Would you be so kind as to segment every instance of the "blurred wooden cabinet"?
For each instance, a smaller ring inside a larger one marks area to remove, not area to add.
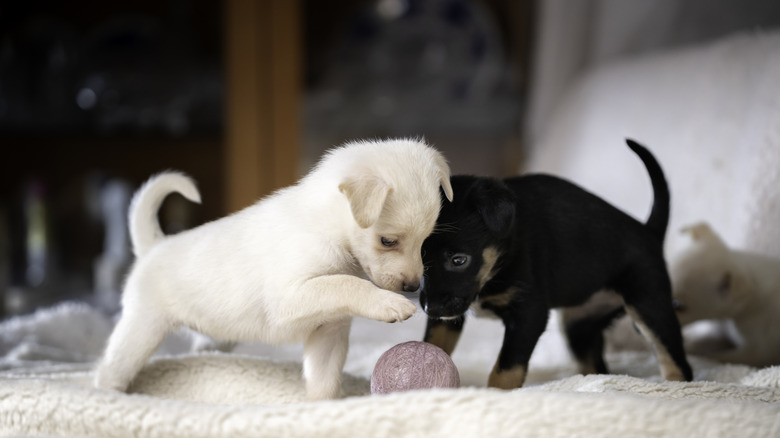
[[[361,0],[320,1],[316,0],[123,0],[114,2],[29,0],[24,2],[6,2],[0,10],[0,176],[0,288],[3,284],[3,216],[11,216],[12,247],[23,245],[23,218],[21,194],[28,179],[41,179],[46,186],[63,268],[90,274],[95,257],[102,251],[103,230],[84,198],[95,178],[118,178],[137,186],[152,174],[169,168],[184,171],[197,180],[204,204],[196,206],[174,195],[164,204],[160,217],[167,232],[168,205],[179,203],[175,214],[186,217],[179,229],[227,215],[296,180],[329,148],[357,138],[423,137],[443,151],[456,172],[514,173],[521,153],[516,134],[528,70],[530,25],[534,0],[428,0],[424,2]]]
[[[69,69],[81,76],[65,86],[64,98],[55,112],[70,111],[76,115],[62,117],[75,123],[63,122],[52,128],[44,111],[33,121],[9,122],[0,127],[0,203],[14,197],[27,178],[43,178],[54,191],[79,181],[91,172],[97,171],[138,184],[152,173],[167,169],[181,169],[196,178],[203,193],[204,204],[198,218],[208,220],[242,208],[275,189],[293,182],[298,176],[301,80],[301,8],[299,0],[261,0],[193,1],[189,2],[140,0],[136,2],[101,2],[79,1],[63,5],[32,1],[30,5],[6,8],[0,12],[0,21],[29,21],[18,24],[0,38],[0,78],[7,79],[15,66],[4,65],[3,55],[14,53],[14,62],[36,64],[21,75],[40,68],[76,32],[43,41],[42,37],[30,38],[31,29],[43,35],[49,35],[42,28],[68,25],[96,30],[81,32],[82,46],[95,47],[98,43],[120,48],[105,56],[121,57],[129,45],[170,44],[171,39],[200,38],[207,56],[214,60],[211,70],[217,69],[220,102],[213,102],[219,118],[207,128],[174,134],[117,125],[119,109],[102,118],[114,121],[114,126],[95,129],[84,121],[89,109],[76,107],[77,91],[85,82],[101,80],[103,65],[93,62],[94,74],[84,72],[89,56],[84,48],[76,55],[67,55],[80,64]],[[185,7],[185,15],[192,23],[189,32],[159,41],[145,35],[177,24],[168,18],[172,10]],[[149,66],[136,64],[160,62],[159,56],[129,66],[145,70],[140,74],[126,72],[135,90],[147,88],[157,91],[152,84],[144,84],[156,71]],[[9,90],[9,80],[0,85],[0,122]],[[36,96],[48,93],[44,84],[27,81],[19,88],[36,87]],[[172,88],[189,79],[172,77],[165,86]],[[130,29],[132,19],[149,27],[136,31]],[[43,53],[29,53],[35,46],[48,45]],[[109,21],[116,27],[127,27],[109,34]],[[156,109],[149,105],[143,110],[155,114]],[[56,70],[51,76],[62,77],[67,75]],[[115,70],[125,66],[112,60]],[[124,41],[145,37],[150,41]],[[102,33],[102,40],[93,35]],[[134,91],[129,85],[127,95]],[[26,38],[22,44],[12,44]],[[29,59],[40,55],[41,60]]]
[[[300,0],[143,0],[110,2],[33,0],[29,2],[9,2],[0,9],[0,241],[0,316],[2,312],[2,292],[13,289],[29,295],[37,288],[28,281],[31,248],[30,187],[46,208],[37,210],[48,224],[45,235],[34,236],[44,247],[52,290],[28,304],[35,306],[89,292],[96,258],[105,250],[107,219],[96,203],[95,189],[108,180],[120,180],[135,188],[154,173],[173,168],[196,178],[204,204],[197,206],[171,195],[160,214],[164,230],[174,215],[182,226],[193,226],[243,208],[276,189],[293,183],[299,176],[302,17]]]

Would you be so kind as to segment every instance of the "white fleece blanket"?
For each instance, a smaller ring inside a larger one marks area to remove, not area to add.
[[[705,44],[614,61],[582,76],[566,94],[533,146],[529,162],[522,170],[552,172],[573,180],[641,220],[647,217],[653,197],[649,179],[641,161],[625,146],[624,137],[633,138],[651,149],[665,170],[671,193],[671,216],[666,249],[669,256],[675,255],[686,242],[679,230],[686,225],[706,220],[734,248],[780,257],[780,108],[780,29],[736,34]]]
[[[642,351],[624,351],[610,354],[607,359],[614,375],[577,376],[552,322],[532,359],[528,385],[512,392],[489,389],[484,385],[500,344],[501,326],[497,321],[469,319],[461,342],[453,357],[461,373],[463,386],[454,390],[424,390],[380,396],[370,395],[368,378],[378,357],[394,344],[421,337],[425,319],[419,314],[405,323],[390,325],[356,319],[352,332],[351,347],[343,382],[344,398],[331,401],[305,402],[298,346],[269,349],[259,345],[240,345],[235,353],[204,352],[187,354],[188,336],[172,336],[134,382],[129,394],[101,391],[91,387],[91,364],[110,330],[111,321],[86,305],[69,303],[0,324],[4,371],[0,373],[0,434],[19,436],[138,437],[275,437],[522,436],[568,437],[585,436],[683,437],[698,436],[778,436],[780,432],[780,366],[759,370],[744,366],[722,365],[693,357],[694,383],[662,382],[654,356]]]

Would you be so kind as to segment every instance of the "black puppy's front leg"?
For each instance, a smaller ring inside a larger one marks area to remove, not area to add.
[[[503,389],[514,389],[522,386],[526,377],[530,357],[540,336],[545,330],[550,309],[541,304],[534,305],[529,302],[523,302],[523,311],[521,315],[502,315],[505,327],[504,341],[496,363],[488,379],[488,386]]]
[[[465,315],[457,318],[444,320],[440,319],[428,318],[424,337],[424,341],[430,343],[439,347],[448,354],[451,355],[455,348],[461,334],[465,318]]]

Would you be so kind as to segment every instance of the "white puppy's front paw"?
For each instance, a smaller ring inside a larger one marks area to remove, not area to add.
[[[403,321],[411,317],[417,311],[417,307],[413,302],[399,294],[391,292],[386,295],[378,304],[377,308],[372,310],[370,318],[386,322],[396,322]]]

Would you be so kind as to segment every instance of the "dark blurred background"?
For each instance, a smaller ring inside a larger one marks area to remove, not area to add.
[[[110,311],[116,310],[121,280],[132,258],[127,243],[125,216],[131,191],[152,174],[169,168],[185,171],[198,181],[204,205],[193,205],[174,195],[165,202],[160,215],[164,230],[172,233],[233,212],[304,175],[326,149],[357,138],[422,137],[446,153],[454,172],[501,176],[516,174],[522,167],[529,141],[529,111],[542,118],[566,83],[564,79],[593,63],[624,53],[692,42],[743,28],[780,22],[775,2],[724,0],[704,1],[526,0],[163,0],[105,1],[0,0],[0,313],[3,317],[18,314],[64,299],[88,299]],[[550,34],[559,31],[582,44],[560,46]]]
[[[469,161],[489,173],[505,163],[488,149],[502,150],[517,129],[528,49],[530,2],[498,0],[367,1],[271,1],[139,0],[128,2],[30,0],[0,2],[0,218],[0,288],[4,314],[19,314],[57,300],[95,296],[96,288],[109,288],[101,304],[115,308],[115,291],[130,260],[126,238],[125,210],[133,189],[153,173],[169,168],[183,170],[198,180],[204,203],[197,207],[174,195],[164,204],[160,218],[167,232],[175,232],[236,210],[276,188],[293,182],[313,165],[324,150],[354,138],[400,136],[424,137],[434,144],[454,139],[476,143]]]

